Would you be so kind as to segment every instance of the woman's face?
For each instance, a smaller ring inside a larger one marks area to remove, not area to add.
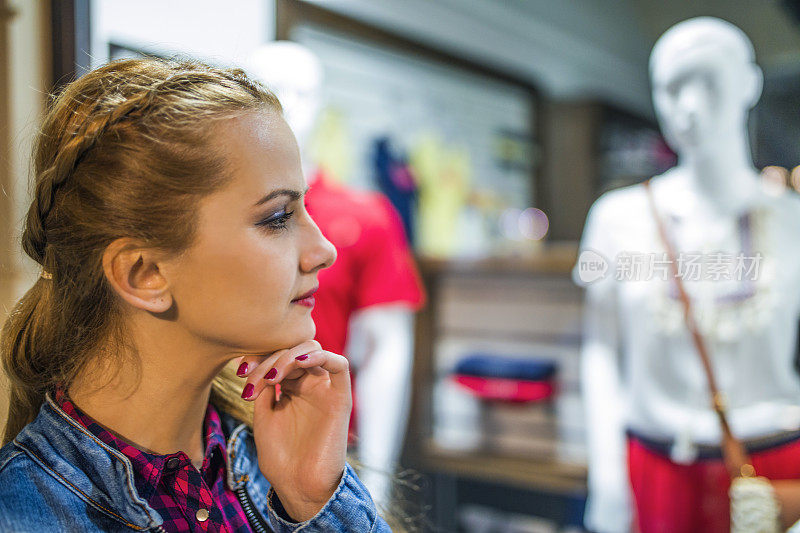
[[[276,112],[261,112],[232,120],[217,129],[217,148],[223,150],[230,165],[231,181],[220,190],[205,198],[199,205],[197,234],[195,243],[171,267],[170,283],[178,322],[194,337],[225,348],[237,354],[269,352],[293,346],[314,337],[315,329],[308,300],[297,300],[318,287],[317,272],[333,264],[336,256],[335,248],[324,237],[305,209],[303,199],[307,186],[301,171],[298,149],[294,136],[282,117]]]

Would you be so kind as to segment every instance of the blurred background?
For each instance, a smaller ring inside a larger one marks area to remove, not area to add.
[[[386,172],[396,194],[390,197],[401,216],[429,298],[426,307],[416,314],[412,406],[400,465],[420,472],[419,488],[407,497],[419,503],[430,525],[441,531],[503,531],[526,532],[580,531],[586,492],[586,445],[578,379],[582,293],[569,278],[587,211],[600,193],[654,176],[675,164],[675,156],[660,136],[652,107],[647,65],[650,48],[661,33],[679,21],[702,14],[720,17],[742,28],[752,40],[765,77],[764,93],[750,120],[755,165],[785,187],[800,188],[800,1],[792,0],[437,0],[226,0],[2,0],[0,14],[0,296],[5,313],[38,276],[38,267],[20,252],[19,235],[29,200],[29,148],[48,95],[76,76],[111,59],[146,55],[195,57],[217,65],[241,65],[255,47],[277,39],[300,42],[319,56],[324,68],[323,107],[310,144],[314,164],[335,181],[356,189],[387,191]],[[537,362],[552,390],[520,401],[498,401],[453,376],[488,355]],[[0,413],[7,406],[0,393]]]

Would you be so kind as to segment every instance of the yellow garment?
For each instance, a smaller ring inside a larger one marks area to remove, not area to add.
[[[451,257],[458,249],[458,228],[459,218],[469,196],[471,168],[469,154],[464,147],[446,147],[437,135],[425,134],[411,151],[409,162],[418,185],[417,235],[418,249],[421,254],[433,257]]]
[[[326,176],[336,182],[341,183],[346,182],[344,177],[352,175],[353,167],[353,145],[346,127],[343,114],[337,109],[327,106],[321,113],[316,127],[310,141],[310,157],[315,166],[325,172]]]

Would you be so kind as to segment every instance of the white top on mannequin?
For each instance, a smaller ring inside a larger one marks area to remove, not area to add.
[[[355,393],[359,399],[358,420],[359,441],[358,448],[359,459],[366,469],[359,474],[377,505],[386,505],[389,501],[392,478],[401,450],[407,422],[413,357],[413,311],[404,303],[390,304],[362,308],[350,318],[346,355],[360,378],[356,381]],[[310,184],[314,176],[313,163],[308,160],[307,148],[321,109],[324,70],[318,57],[305,46],[290,41],[276,41],[261,46],[252,53],[245,67],[248,73],[263,83],[277,95],[284,109],[284,116],[297,138],[304,172]]]
[[[741,30],[722,20],[704,17],[681,22],[665,33],[654,46],[650,59],[653,99],[662,132],[678,156],[678,166],[653,179],[653,191],[662,217],[670,225],[675,252],[701,252],[708,258],[715,252],[741,253],[744,234],[739,216],[751,212],[752,255],[761,253],[760,272],[738,304],[723,300],[743,289],[739,281],[685,281],[710,351],[720,388],[727,394],[733,432],[740,438],[751,438],[800,427],[800,379],[793,366],[800,308],[800,201],[792,192],[776,196],[764,190],[752,162],[747,133],[747,113],[761,95],[762,79],[750,42]],[[658,276],[641,282],[616,279],[617,254],[659,254],[664,253],[642,184],[605,193],[590,209],[580,249],[598,251],[610,264],[607,276],[591,283],[581,283],[580,260],[572,276],[587,289],[581,376],[587,414],[589,442],[589,500],[586,512],[586,527],[599,533],[629,531],[631,516],[631,498],[627,472],[624,430],[628,427],[648,437],[674,440],[673,460],[691,463],[696,444],[720,444],[720,426],[710,407],[710,398],[699,358],[683,323],[681,303],[668,293],[669,284]]]

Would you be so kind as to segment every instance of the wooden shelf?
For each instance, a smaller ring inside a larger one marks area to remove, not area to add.
[[[549,243],[545,243],[540,251],[528,255],[491,257],[476,259],[440,259],[424,257],[416,258],[423,274],[453,273],[464,274],[569,274],[578,258],[578,243],[574,241],[556,241]]]
[[[505,456],[482,452],[458,452],[442,449],[429,441],[425,447],[421,459],[422,466],[430,471],[447,473],[455,475],[474,478],[484,481],[515,486],[524,489],[536,490],[573,495],[577,493],[582,495],[586,494],[586,466],[560,462],[552,458],[544,459]]]
[[[446,357],[441,344],[444,340],[452,344],[457,338],[474,340],[477,336],[483,344],[494,342],[527,344],[552,347],[553,353],[566,360],[576,351],[579,340],[580,313],[583,297],[581,290],[572,282],[570,274],[578,257],[578,243],[574,241],[544,243],[538,251],[525,256],[493,257],[473,260],[418,258],[420,269],[429,297],[429,304],[417,315],[416,324],[413,402],[408,435],[408,466],[424,472],[489,483],[574,499],[586,496],[586,465],[570,460],[558,453],[557,443],[546,450],[526,449],[526,455],[516,455],[511,449],[503,450],[503,440],[472,451],[459,451],[443,448],[433,439],[434,419],[433,403],[439,357]]]

